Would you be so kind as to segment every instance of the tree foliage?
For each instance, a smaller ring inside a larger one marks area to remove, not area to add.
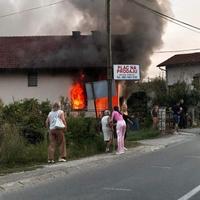
[[[44,123],[48,113],[51,107],[50,106],[50,102],[46,101],[46,102],[39,103],[38,100],[34,99],[25,99],[22,101],[16,101],[13,103],[4,106],[1,111],[2,123],[8,123],[14,125],[15,125],[19,128],[19,132],[31,143],[34,144],[43,140],[45,136]]]

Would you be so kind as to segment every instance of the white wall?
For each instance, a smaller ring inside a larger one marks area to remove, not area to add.
[[[166,72],[167,83],[168,85],[172,85],[178,82],[179,80],[180,82],[184,81],[188,84],[191,84],[193,79],[194,75],[200,73],[200,65],[197,65],[193,66],[179,66],[167,67],[167,74]]]
[[[0,99],[6,104],[13,102],[13,100],[20,100],[26,98],[34,98],[38,99],[42,101],[49,100],[52,102],[58,100],[60,96],[69,97],[69,87],[72,85],[73,81],[69,76],[69,75],[62,74],[64,75],[47,75],[38,73],[38,86],[36,87],[28,87],[28,82],[27,75],[25,74],[17,74],[13,75],[7,74],[0,74]]]

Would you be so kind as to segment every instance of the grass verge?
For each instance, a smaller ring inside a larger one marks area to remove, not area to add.
[[[143,129],[136,131],[129,131],[127,135],[127,141],[136,141],[140,140],[149,139],[156,138],[160,136],[160,132],[157,130],[150,128],[145,128],[147,129]]]
[[[42,168],[44,167],[40,164],[42,163],[37,163],[39,164],[34,164],[30,165],[32,164],[22,165],[16,165],[12,167],[6,166],[2,166],[0,169],[0,176],[3,176],[7,174],[14,173],[29,171],[31,171],[41,168]]]
[[[7,144],[5,141],[4,145],[8,148],[5,148],[4,155],[2,158],[7,157],[4,159],[11,162],[4,163],[1,163],[0,172],[0,176],[2,176],[6,174],[17,172],[28,171],[34,170],[38,168],[42,168],[47,156],[46,154],[47,148],[47,144],[43,144],[35,146],[33,145],[25,145],[22,140],[17,141],[15,136],[15,140],[14,140],[10,138],[6,141],[15,141],[16,145],[12,144],[10,147],[10,145],[6,145]],[[101,136],[99,139],[98,145],[93,143],[94,144],[89,144],[87,143],[83,146],[68,144],[68,160],[73,160],[94,155],[103,153],[105,148],[102,146],[103,142],[103,138]],[[159,131],[152,129],[141,129],[143,130],[135,131],[129,131],[127,135],[126,147],[128,148],[132,148],[136,147],[140,145],[137,141],[145,139],[149,139],[159,137],[160,134]],[[18,149],[25,150],[26,154],[27,157],[21,156],[24,155],[20,152],[18,157],[16,153],[16,149]],[[19,159],[19,158],[27,162],[18,163]],[[13,147],[18,146],[15,148]],[[29,159],[26,158],[28,157]],[[32,158],[32,163],[31,161]],[[13,162],[10,161],[15,161]]]

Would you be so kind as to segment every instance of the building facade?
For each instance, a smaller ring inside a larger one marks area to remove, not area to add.
[[[87,100],[85,85],[85,83],[107,79],[107,60],[106,39],[105,35],[97,31],[93,31],[91,35],[82,35],[79,31],[74,31],[71,36],[26,36],[4,37],[0,37],[0,98],[4,104],[7,104],[27,98],[34,98],[40,101],[48,100],[51,102],[58,100],[61,96],[70,100],[77,110],[79,110],[79,104],[82,97],[85,106],[80,106],[80,109],[86,110],[94,109],[94,103]],[[117,43],[125,37],[120,35],[116,35],[112,37],[113,41],[113,46],[117,46]],[[113,56],[113,62],[121,64],[119,56]],[[119,48],[115,51],[113,51],[113,55],[118,55],[120,52]],[[105,109],[107,106],[104,98],[104,105],[101,109]]]
[[[170,86],[178,82],[185,82],[189,85],[191,85],[194,79],[199,77],[200,71],[200,53],[193,53],[189,54],[182,54],[176,55],[159,64],[157,67],[162,68],[160,67],[165,67],[166,73],[166,77],[167,85]]]

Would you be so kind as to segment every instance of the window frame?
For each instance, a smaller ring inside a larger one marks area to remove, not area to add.
[[[27,81],[28,87],[37,87],[38,85],[38,72],[34,71],[29,71],[27,75]]]

